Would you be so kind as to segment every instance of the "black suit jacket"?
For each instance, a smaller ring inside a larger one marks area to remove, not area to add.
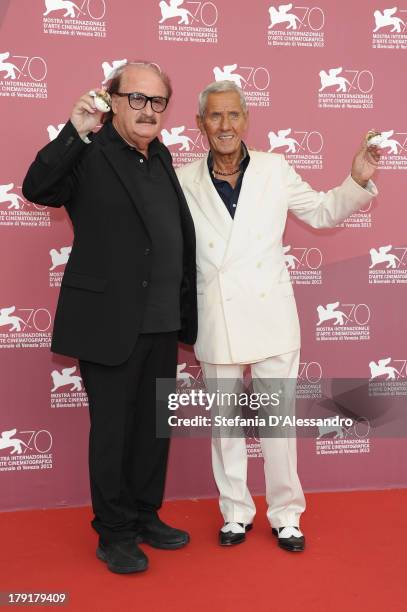
[[[69,121],[56,139],[42,149],[31,166],[23,183],[23,194],[28,200],[54,207],[65,206],[73,224],[74,238],[72,250],[64,275],[55,318],[52,346],[54,352],[107,365],[118,365],[128,358],[135,344],[142,323],[151,271],[151,239],[144,218],[143,205],[138,195],[137,172],[128,172],[128,164],[121,163],[121,150],[111,126],[105,125],[97,134],[93,135],[91,144],[85,144]],[[161,157],[179,198],[180,214],[184,243],[184,270],[181,291],[181,316],[182,328],[179,335],[181,341],[191,344],[195,342],[197,329],[195,235],[192,218],[172,165],[171,155],[166,147],[159,143]]]

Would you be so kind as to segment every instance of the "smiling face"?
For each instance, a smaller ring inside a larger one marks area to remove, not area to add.
[[[202,133],[206,135],[208,139],[212,153],[215,157],[224,156],[232,156],[240,153],[242,137],[248,126],[248,114],[244,112],[241,106],[239,94],[234,91],[226,91],[224,92],[211,93],[208,95],[205,113],[203,117],[197,116],[197,120],[198,126]]]
[[[149,100],[142,110],[135,110],[129,106],[128,97],[120,97],[114,94],[112,96],[112,109],[114,113],[113,124],[121,136],[127,141],[134,144],[140,150],[144,150],[148,145],[160,132],[162,120],[164,113],[158,113],[152,110]],[[154,96],[167,97],[168,93],[165,85],[159,75],[150,69],[138,66],[128,66],[124,71],[121,77],[119,92],[128,93],[137,92],[145,94],[147,96]]]

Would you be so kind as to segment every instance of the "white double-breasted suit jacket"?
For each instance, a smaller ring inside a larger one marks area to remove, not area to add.
[[[280,154],[249,151],[250,162],[245,172],[234,219],[230,215],[211,180],[206,158],[176,170],[195,224],[197,247],[198,333],[195,349],[197,359],[213,364],[251,363],[300,348],[300,330],[297,310],[289,273],[285,266],[282,239],[289,210],[301,220],[315,228],[333,227],[367,203],[378,193],[372,181],[365,190],[349,176],[342,185],[327,192],[316,192],[299,176]]]

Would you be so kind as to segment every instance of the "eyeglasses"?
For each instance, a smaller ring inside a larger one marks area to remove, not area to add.
[[[138,92],[126,93],[117,92],[114,94],[123,97],[127,97],[130,107],[135,110],[140,110],[144,108],[148,102],[150,102],[152,110],[158,113],[162,113],[166,109],[168,102],[168,98],[158,96],[154,96],[150,97]]]

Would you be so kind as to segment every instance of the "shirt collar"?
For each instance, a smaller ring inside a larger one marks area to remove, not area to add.
[[[141,152],[137,150],[137,148],[129,144],[118,132],[113,125],[111,121],[109,121],[105,124],[110,140],[119,146],[119,148],[124,149],[135,151],[139,156],[143,156]],[[149,143],[148,149],[149,157],[160,153],[160,144],[158,138],[156,138]]]

